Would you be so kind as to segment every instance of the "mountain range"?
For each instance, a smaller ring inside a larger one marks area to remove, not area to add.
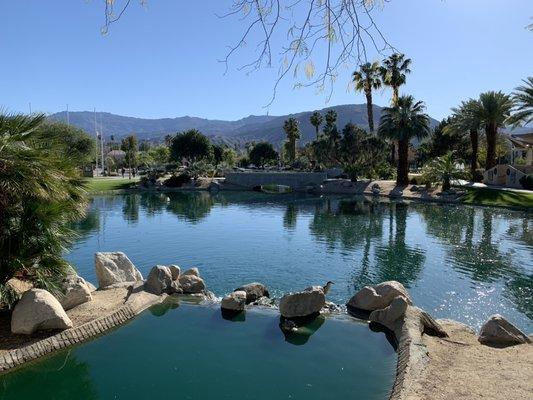
[[[141,140],[145,140],[153,142],[162,142],[165,136],[189,129],[198,129],[216,143],[243,145],[248,142],[255,141],[268,141],[277,147],[286,139],[283,129],[283,122],[290,117],[296,118],[299,122],[301,133],[300,143],[304,144],[313,140],[316,136],[315,129],[311,124],[309,118],[314,111],[307,111],[279,116],[261,115],[252,115],[235,121],[213,120],[188,116],[173,118],[149,119],[130,117],[101,112],[79,111],[81,112],[69,112],[69,123],[83,129],[89,133],[95,133],[95,118],[98,131],[102,131],[105,137],[114,136],[114,140],[119,140],[123,137],[133,133]],[[349,121],[366,129],[368,125],[366,104],[350,104],[328,107],[317,111],[324,115],[328,111],[332,109],[337,112],[337,126],[341,129]],[[50,120],[67,122],[66,110],[47,116]],[[373,105],[375,126],[377,126],[381,113],[382,107]],[[436,126],[439,122],[431,117],[431,127]]]

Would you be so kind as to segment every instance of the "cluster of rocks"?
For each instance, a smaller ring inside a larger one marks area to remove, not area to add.
[[[148,276],[144,285],[145,290],[150,293],[157,295],[165,294],[207,294],[206,287],[204,280],[200,276],[198,268],[191,268],[181,273],[180,266],[174,265],[166,266],[158,265],[153,267]]]
[[[239,287],[224,297],[221,302],[221,308],[223,311],[234,312],[240,312],[244,310],[246,305],[252,304],[257,305],[263,305],[267,306],[272,304],[269,292],[265,285],[257,282],[253,282]]]

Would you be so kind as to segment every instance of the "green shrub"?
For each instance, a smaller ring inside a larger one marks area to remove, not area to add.
[[[531,174],[529,174],[522,177],[521,177],[519,181],[522,187],[527,190],[533,190],[533,175]]]

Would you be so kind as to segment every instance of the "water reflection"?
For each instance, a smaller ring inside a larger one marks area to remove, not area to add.
[[[394,279],[411,288],[421,306],[439,310],[445,301],[454,302],[446,312],[456,312],[468,300],[471,314],[484,318],[490,313],[516,311],[522,322],[530,325],[533,317],[533,223],[530,213],[487,208],[384,201],[372,198],[337,196],[326,197],[294,194],[281,195],[241,192],[223,192],[213,195],[206,192],[169,192],[95,197],[86,219],[76,224],[75,229],[86,239],[101,232],[110,232],[102,240],[79,250],[81,264],[90,259],[94,251],[119,249],[133,254],[150,267],[168,253],[168,262],[182,261],[207,266],[208,279],[217,295],[223,295],[235,285],[253,279],[261,280],[282,292],[297,289],[303,285],[316,284],[316,280],[331,279],[337,283],[332,300],[339,303],[346,301],[355,291],[365,285]],[[150,219],[158,215],[165,217],[150,225]],[[139,233],[138,221],[148,220]],[[149,230],[151,236],[135,239]],[[124,235],[131,237],[132,241],[123,241]],[[292,233],[287,240],[286,232]],[[139,251],[140,242],[144,251]]]

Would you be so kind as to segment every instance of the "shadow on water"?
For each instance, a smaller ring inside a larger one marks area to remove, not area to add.
[[[285,337],[285,341],[289,343],[294,345],[299,346],[306,344],[309,340],[312,335],[317,332],[320,327],[324,324],[326,318],[322,315],[315,315],[317,316],[308,317],[304,319],[299,319],[296,323],[293,331],[287,331],[282,328],[282,324],[285,322],[283,317],[280,317],[280,329]]]

